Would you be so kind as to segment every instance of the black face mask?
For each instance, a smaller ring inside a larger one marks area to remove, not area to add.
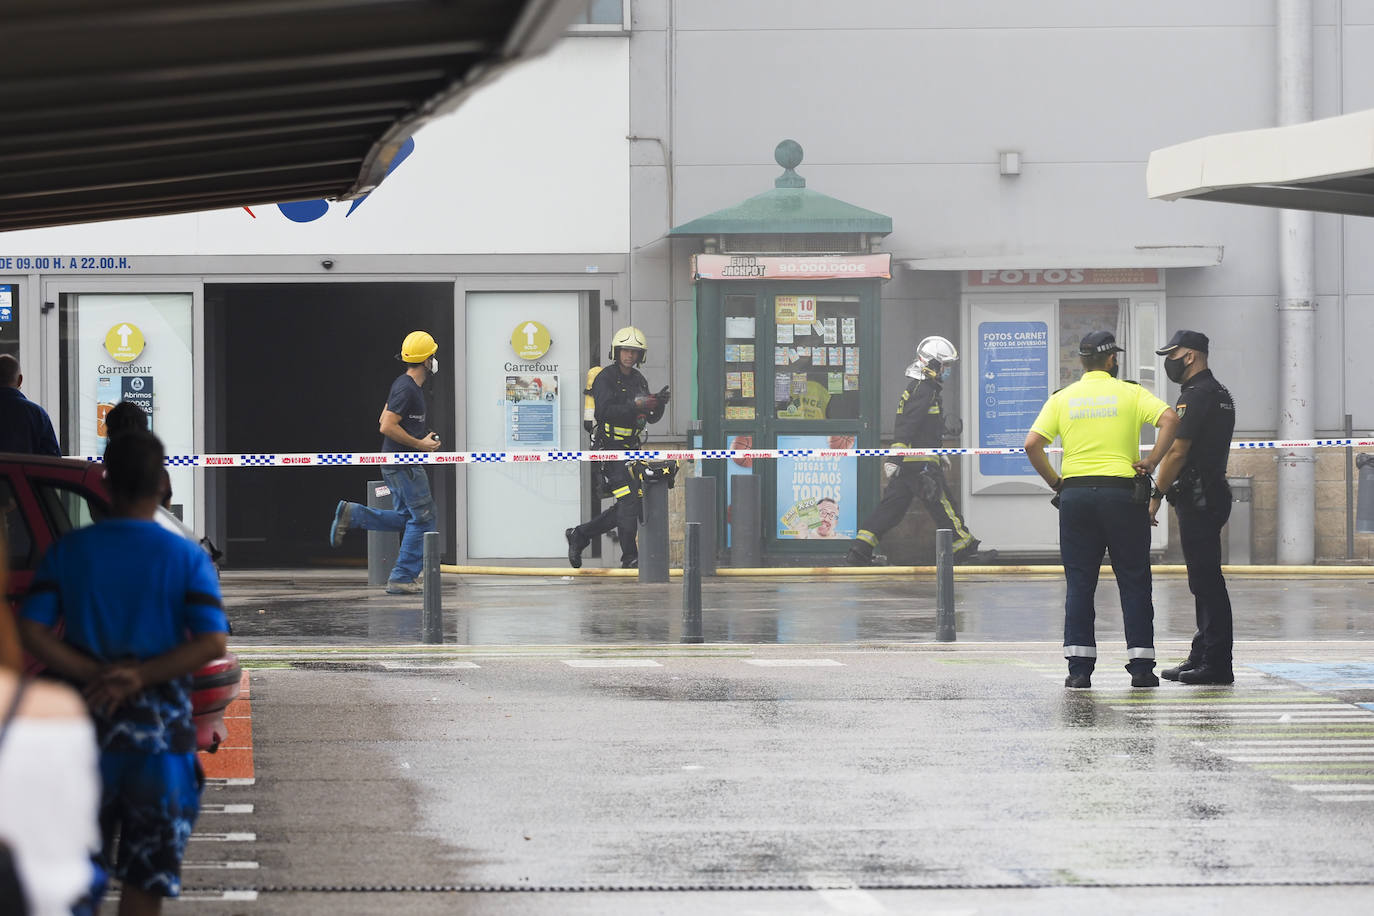
[[[1164,364],[1166,375],[1170,381],[1177,383],[1181,383],[1186,369],[1185,362],[1183,357],[1165,359]]]
[[[1119,360],[1113,360],[1112,364],[1105,370],[1111,377],[1116,378],[1119,376],[1120,367],[1119,364]]]

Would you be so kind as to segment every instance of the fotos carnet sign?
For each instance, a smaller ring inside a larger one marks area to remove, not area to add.
[[[1079,269],[1055,268],[1051,269],[1016,269],[967,271],[967,286],[972,287],[1079,286],[1129,286],[1144,285],[1157,286],[1160,282],[1160,271],[1156,268],[1139,268]]]

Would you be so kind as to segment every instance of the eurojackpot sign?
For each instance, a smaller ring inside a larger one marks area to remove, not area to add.
[[[692,258],[693,279],[722,280],[759,280],[871,278],[891,279],[891,254],[833,256],[781,256],[698,254]]]

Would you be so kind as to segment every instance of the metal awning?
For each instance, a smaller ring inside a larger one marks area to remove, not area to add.
[[[1282,127],[1215,135],[1154,151],[1149,157],[1146,180],[1149,197],[1171,200],[1185,198],[1374,217],[1374,109],[1336,117]]]
[[[1220,265],[1223,255],[1223,247],[1219,245],[1142,245],[1127,249],[1104,251],[1061,250],[1034,252],[1003,252],[938,254],[898,257],[898,261],[910,269],[928,271],[1035,270],[1154,268],[1158,269],[1207,267]]]
[[[474,88],[510,64],[540,53],[555,42],[586,0],[8,0],[0,16],[5,42],[0,71],[0,230],[320,198],[349,199],[366,194],[381,181],[404,141],[428,119],[456,108]]]

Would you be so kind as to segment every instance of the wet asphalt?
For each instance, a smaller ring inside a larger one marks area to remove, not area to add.
[[[703,590],[704,646],[681,646],[682,587],[621,580],[444,575],[444,644],[420,645],[421,600],[366,587],[360,570],[225,572],[234,647],[251,672],[256,779],[249,785],[212,785],[205,800],[245,814],[207,814],[196,830],[247,838],[240,845],[196,842],[184,911],[219,913],[939,913],[1374,912],[1374,652],[1370,576],[1231,577],[1237,622],[1237,682],[1231,686],[1130,688],[1117,601],[1110,578],[1099,588],[1099,664],[1091,690],[1065,690],[1059,646],[1064,584],[1055,576],[962,575],[956,582],[957,641],[935,643],[935,582],[918,578],[708,579]],[[1157,576],[1155,598],[1161,658],[1186,651],[1193,606],[1182,576]]]

